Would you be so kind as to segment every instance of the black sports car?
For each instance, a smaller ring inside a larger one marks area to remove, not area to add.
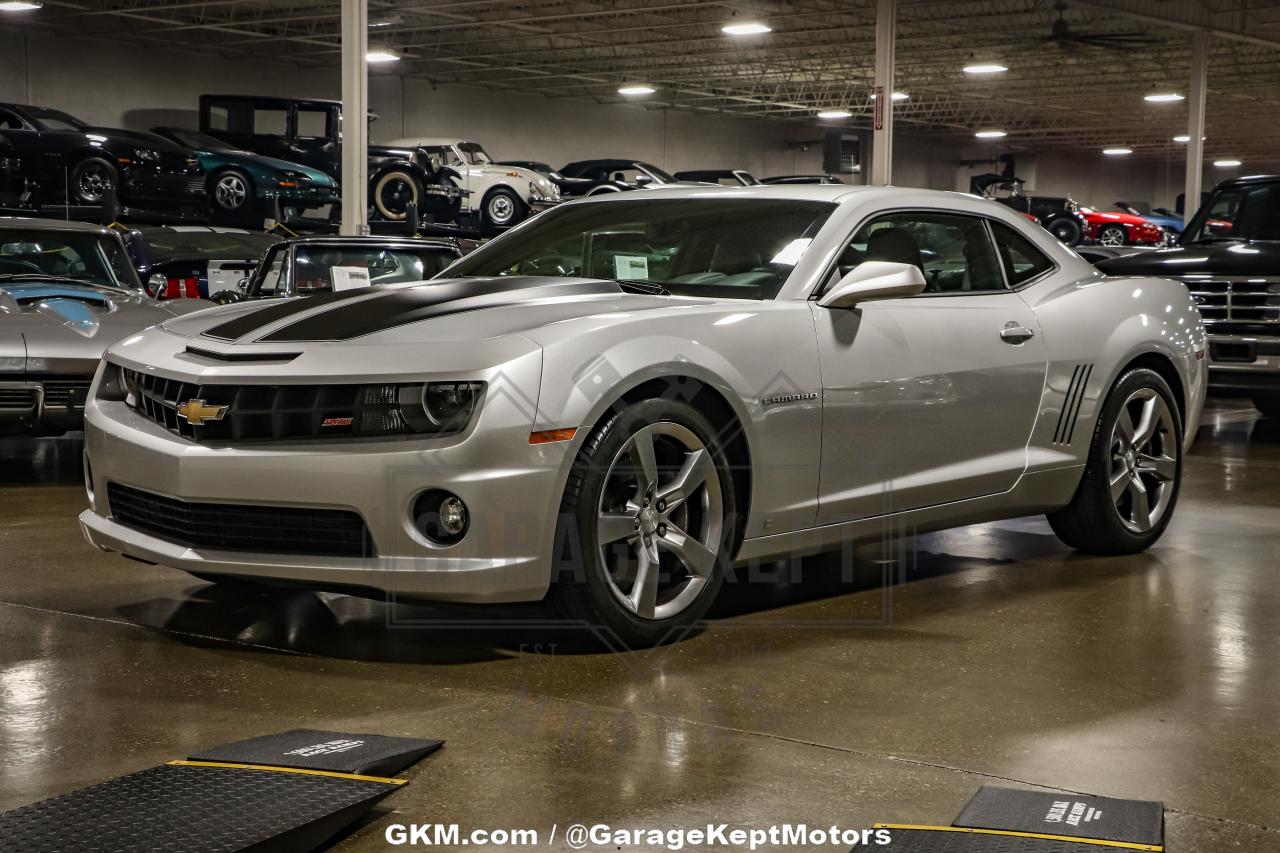
[[[205,181],[195,153],[150,133],[92,126],[64,112],[36,106],[0,103],[0,156],[10,162],[2,170],[11,191],[28,192],[27,205],[33,207],[44,204],[100,205],[111,186],[115,188],[119,202],[127,206],[148,209],[204,211],[206,199]]]
[[[576,195],[596,195],[607,192],[618,192],[681,183],[678,179],[657,167],[642,161],[619,159],[597,159],[572,162],[560,169],[559,173],[566,178],[578,180],[571,192]],[[566,191],[562,184],[562,192]]]

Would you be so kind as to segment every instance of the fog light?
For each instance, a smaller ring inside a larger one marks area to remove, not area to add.
[[[441,490],[429,490],[418,497],[413,506],[413,522],[416,529],[431,542],[444,545],[457,544],[465,535],[469,525],[469,512],[464,502],[457,496]]]

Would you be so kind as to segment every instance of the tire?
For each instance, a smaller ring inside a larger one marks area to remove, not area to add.
[[[89,157],[76,164],[70,173],[70,192],[74,201],[79,204],[90,205],[101,204],[107,187],[119,187],[118,174],[115,166],[108,161],[98,157]]]
[[[497,187],[484,197],[482,212],[483,222],[489,230],[504,229],[519,223],[527,215],[528,207],[511,189],[504,187]]]
[[[402,169],[393,169],[380,176],[374,184],[372,195],[374,209],[382,218],[393,221],[404,221],[409,205],[420,205],[423,193],[422,188],[416,176]]]
[[[1112,247],[1124,246],[1128,241],[1127,233],[1123,226],[1116,224],[1109,224],[1104,226],[1099,230],[1097,238],[1098,242],[1102,245]]]
[[[1064,216],[1053,220],[1046,227],[1059,241],[1069,246],[1075,246],[1081,241],[1083,233],[1079,223],[1072,219]]]
[[[1280,391],[1275,392],[1259,392],[1254,394],[1252,399],[1255,406],[1264,416],[1271,417],[1280,417]]]
[[[209,179],[207,191],[215,211],[232,216],[242,216],[249,209],[254,197],[253,183],[248,175],[237,169],[227,169],[216,173]]]
[[[547,600],[562,615],[608,633],[628,647],[649,646],[678,639],[699,621],[714,599],[727,573],[738,524],[733,484],[727,459],[716,437],[717,431],[699,411],[684,402],[652,398],[614,411],[592,434],[580,451],[569,476],[560,508],[553,581]],[[646,573],[656,554],[658,572]],[[682,480],[688,492],[677,498]],[[641,584],[640,577],[649,577],[653,583]]]
[[[1066,544],[1085,553],[1108,555],[1134,554],[1149,548],[1163,534],[1175,510],[1183,470],[1182,447],[1183,428],[1177,405],[1168,384],[1156,371],[1140,367],[1125,373],[1108,394],[1091,440],[1085,472],[1070,505],[1047,516],[1056,535]],[[1136,440],[1130,442],[1125,436],[1137,431]]]

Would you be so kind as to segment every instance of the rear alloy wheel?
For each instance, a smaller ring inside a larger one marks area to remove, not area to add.
[[[1063,217],[1051,221],[1047,229],[1052,235],[1067,246],[1076,246],[1082,238],[1082,231],[1078,223],[1069,218]]]
[[[71,192],[77,203],[89,205],[101,203],[109,188],[117,186],[117,173],[115,167],[109,162],[101,158],[91,157],[80,162],[74,167],[70,176]]]
[[[697,410],[679,401],[656,399],[630,405],[595,431],[580,453],[569,479],[561,509],[562,531],[570,535],[568,553],[558,552],[557,576],[549,598],[564,614],[593,627],[604,627],[625,644],[642,647],[676,638],[704,615],[722,584],[737,521],[733,486],[725,456],[714,439],[715,430]]]
[[[374,187],[373,202],[376,212],[385,219],[395,221],[403,221],[406,217],[410,205],[418,205],[422,196],[422,190],[417,179],[409,172],[397,169],[388,172],[379,177]]]
[[[252,193],[250,180],[246,174],[236,170],[230,170],[219,173],[213,180],[210,193],[217,209],[222,212],[232,214],[242,213],[248,206]]]
[[[1253,395],[1253,402],[1255,406],[1264,416],[1271,417],[1280,417],[1280,391],[1275,392],[1260,392]]]
[[[1110,224],[1101,228],[1098,233],[1098,242],[1102,245],[1110,247],[1117,247],[1125,245],[1127,241],[1127,234],[1123,226],[1115,224]]]
[[[1068,545],[1090,554],[1132,554],[1146,549],[1160,537],[1172,517],[1180,485],[1182,469],[1182,427],[1173,394],[1164,379],[1152,369],[1140,368],[1128,372],[1117,384],[1106,401],[1091,444],[1085,472],[1071,504],[1047,516],[1054,532]]]
[[[509,189],[500,187],[490,192],[485,199],[483,213],[485,224],[491,229],[505,228],[515,224],[524,218],[526,208],[523,202]]]

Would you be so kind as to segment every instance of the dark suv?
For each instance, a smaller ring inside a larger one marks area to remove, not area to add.
[[[1267,415],[1280,416],[1280,176],[1252,176],[1224,182],[1216,188],[1180,235],[1176,248],[1097,262],[1098,268],[1109,275],[1152,275],[1184,281],[1194,296],[1209,333],[1210,387],[1250,394],[1258,408]]]
[[[114,187],[120,202],[131,207],[204,212],[206,201],[205,181],[195,153],[150,133],[92,126],[66,113],[42,107],[0,103],[0,174],[0,192],[23,196],[28,207],[46,204],[101,205],[109,187]]]
[[[234,95],[202,95],[199,100],[201,131],[248,151],[313,167],[341,181],[342,101]],[[412,149],[370,145],[368,151],[369,198],[374,214],[386,220],[404,220],[409,204],[416,204],[425,221],[455,221],[463,197],[456,180],[459,176],[445,165],[427,160]]]

